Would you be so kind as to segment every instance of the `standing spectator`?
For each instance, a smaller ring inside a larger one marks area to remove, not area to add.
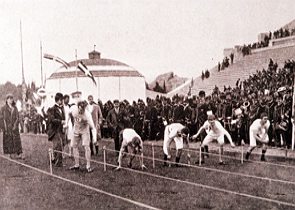
[[[73,139],[73,129],[74,119],[71,117],[70,112],[71,105],[69,103],[69,95],[64,95],[64,105],[65,119],[67,123],[67,126],[65,132],[66,143],[65,147],[68,147],[68,153],[70,157],[71,157],[73,153],[72,150],[71,142]],[[66,151],[66,148],[64,148],[64,151]]]
[[[114,108],[109,111],[107,115],[106,120],[110,128],[111,126],[112,130],[112,136],[114,139],[115,146],[115,150],[118,151],[116,154],[118,157],[120,148],[119,135],[120,131],[124,129],[124,125],[120,116],[123,111],[121,110],[120,109],[119,104],[120,106],[119,100],[114,100]]]
[[[88,104],[88,109],[91,114],[94,125],[95,129],[96,127],[97,137],[97,141],[101,139],[101,129],[100,129],[102,122],[103,117],[102,114],[100,106],[94,103],[93,97],[94,96],[90,95],[88,97],[89,106]],[[90,133],[90,143],[91,155],[98,154],[98,148],[99,150],[98,141],[94,146],[93,143],[93,137],[91,134],[93,133]]]
[[[234,54],[232,52],[230,55],[231,64],[233,64],[234,58]]]
[[[14,102],[13,95],[9,94],[6,97],[6,103],[2,108],[0,114],[0,124],[3,131],[3,146],[4,154],[9,154],[12,158],[16,157],[17,158],[23,158],[22,153],[22,148],[19,130],[19,114]]]
[[[61,154],[64,144],[64,139],[65,135],[63,127],[66,124],[63,103],[63,94],[61,93],[56,93],[55,98],[55,102],[56,104],[48,110],[48,140],[53,142],[53,150],[59,151],[53,153],[53,158],[52,162],[55,166],[60,167],[62,167],[62,152]]]

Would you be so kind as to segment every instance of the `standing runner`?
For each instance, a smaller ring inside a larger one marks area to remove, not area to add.
[[[90,134],[89,132],[91,127],[91,130],[93,139],[93,143],[96,143],[97,139],[96,138],[96,131],[90,112],[86,110],[86,102],[82,101],[81,101],[79,102],[78,102],[77,106],[73,106],[73,109],[71,109],[71,115],[73,116],[74,120],[74,137],[72,143],[74,159],[75,159],[75,165],[69,168],[72,170],[77,170],[80,168],[79,163],[79,154],[78,145],[82,140],[82,146],[84,146],[85,152],[85,157],[87,162],[86,165],[86,169],[88,173],[92,172],[93,170],[90,166],[91,151],[90,150]]]

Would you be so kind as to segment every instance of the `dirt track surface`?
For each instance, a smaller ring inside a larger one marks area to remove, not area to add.
[[[293,208],[255,199],[216,191],[183,183],[153,177],[124,170],[115,172],[110,166],[105,173],[102,165],[94,164],[95,171],[89,175],[82,170],[74,172],[67,169],[74,163],[68,158],[64,160],[65,167],[61,168],[54,168],[54,174],[87,185],[127,198],[147,204],[162,209],[293,209]],[[77,186],[40,173],[0,158],[0,209],[143,209],[130,203]],[[186,167],[174,168],[164,168],[160,162],[156,162],[156,168],[152,170],[152,161],[144,162],[149,168],[146,172],[189,182],[202,184],[228,190],[282,201],[295,204],[295,185],[285,184],[250,178]],[[240,164],[239,161],[229,160],[227,165],[219,166],[216,159],[211,154],[204,167],[214,168],[228,171],[248,174],[295,182],[294,173],[295,169],[250,163]],[[27,158],[23,162],[43,170],[49,171],[48,160],[48,149],[50,145],[44,136],[26,135],[22,137],[24,151]],[[116,161],[114,154],[110,150],[107,154],[107,162],[115,165]],[[156,157],[162,159],[162,152],[160,147],[155,149]],[[113,148],[112,140],[102,141],[103,145]],[[145,145],[145,155],[151,156],[151,147]],[[93,158],[101,161],[103,155]],[[134,168],[138,170],[138,165],[135,161]],[[291,160],[283,164],[294,164]],[[126,158],[123,164],[126,165]]]

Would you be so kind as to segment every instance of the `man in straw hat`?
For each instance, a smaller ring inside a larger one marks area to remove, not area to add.
[[[226,135],[232,147],[235,147],[235,144],[234,144],[230,135],[221,124],[220,122],[216,120],[215,115],[209,112],[207,120],[199,130],[193,137],[192,135],[192,139],[196,139],[200,134],[201,132],[205,130],[207,133],[207,134],[201,145],[201,152],[202,150],[201,159],[201,163],[204,163],[204,151],[205,151],[204,147],[214,140],[218,140],[217,141],[220,146],[221,154],[223,153],[224,137],[224,135]],[[222,159],[220,155],[219,160],[219,164],[224,164],[223,160]],[[200,162],[196,162],[197,164]]]

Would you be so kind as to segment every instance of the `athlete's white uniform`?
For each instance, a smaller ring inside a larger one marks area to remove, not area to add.
[[[141,154],[141,164],[142,168],[146,166],[143,165],[143,155],[142,151],[143,147],[143,143],[140,136],[137,134],[135,130],[130,128],[127,128],[122,131],[121,131],[120,135],[123,140],[122,141],[121,147],[118,159],[119,166],[117,167],[119,168],[121,167],[123,154],[126,150],[127,147],[131,147],[130,149],[134,150],[128,152],[132,152],[132,155],[135,155],[137,151],[135,150],[137,146],[139,146],[140,147],[138,152]],[[133,139],[137,137],[140,141],[140,144],[134,146],[132,143]],[[131,163],[134,157],[135,156],[131,156],[129,164],[130,164],[129,167],[131,167]]]
[[[131,146],[131,143],[134,137],[138,137],[141,140],[141,138],[136,132],[135,130],[130,128],[127,128],[123,130],[122,133],[123,140],[121,146],[121,152],[124,152],[126,147]],[[141,141],[140,146],[142,149],[143,147],[143,142]]]
[[[71,107],[70,109],[69,105],[65,105],[64,107],[65,115],[65,119],[67,123],[67,127],[66,125],[67,129],[66,130],[67,140],[71,140],[72,142],[73,138],[73,125],[69,115],[71,111],[70,112]]]
[[[74,137],[72,142],[72,146],[78,145],[77,144],[80,139],[82,139],[82,145],[85,146],[89,146],[90,144],[90,137],[89,128],[91,128],[92,132],[93,135],[95,139],[94,142],[96,142],[96,129],[95,129],[91,114],[90,113],[86,108],[85,111],[82,115],[80,114],[79,113],[78,106],[74,105],[75,106],[72,106],[70,111],[74,119],[74,123],[73,132]]]
[[[97,141],[96,136],[96,130],[93,122],[92,117],[88,110],[86,108],[83,114],[81,114],[80,115],[78,106],[76,106],[76,105],[71,107],[70,111],[74,119],[74,129],[73,127],[74,137],[72,141],[71,140],[71,145],[73,148],[73,153],[75,161],[75,165],[74,168],[80,167],[79,166],[79,155],[78,144],[82,139],[82,146],[83,144],[85,150],[86,166],[87,170],[90,170],[90,160],[91,156],[90,149],[90,127],[92,132],[93,137],[93,141],[94,143]]]
[[[212,127],[209,122],[208,120],[203,124],[202,128],[206,130],[207,134],[207,135],[203,141],[202,145],[207,145],[214,140],[217,140],[220,145],[223,145],[224,143],[224,136],[225,134],[231,143],[232,141],[230,134],[224,128],[219,121],[215,120],[215,126]]]
[[[164,135],[163,150],[165,155],[170,156],[169,152],[169,148],[172,141],[173,140],[175,141],[175,145],[177,150],[179,149],[183,149],[183,137],[181,137],[177,136],[185,126],[179,123],[174,123],[167,125],[165,128]]]
[[[256,147],[256,137],[255,139],[256,134],[260,136],[261,138],[264,135],[266,135],[264,139],[266,141],[270,140],[269,139],[268,134],[265,132],[269,129],[270,125],[270,121],[268,119],[267,122],[263,125],[261,125],[261,119],[256,119],[251,125],[249,130],[250,144],[251,147]]]

